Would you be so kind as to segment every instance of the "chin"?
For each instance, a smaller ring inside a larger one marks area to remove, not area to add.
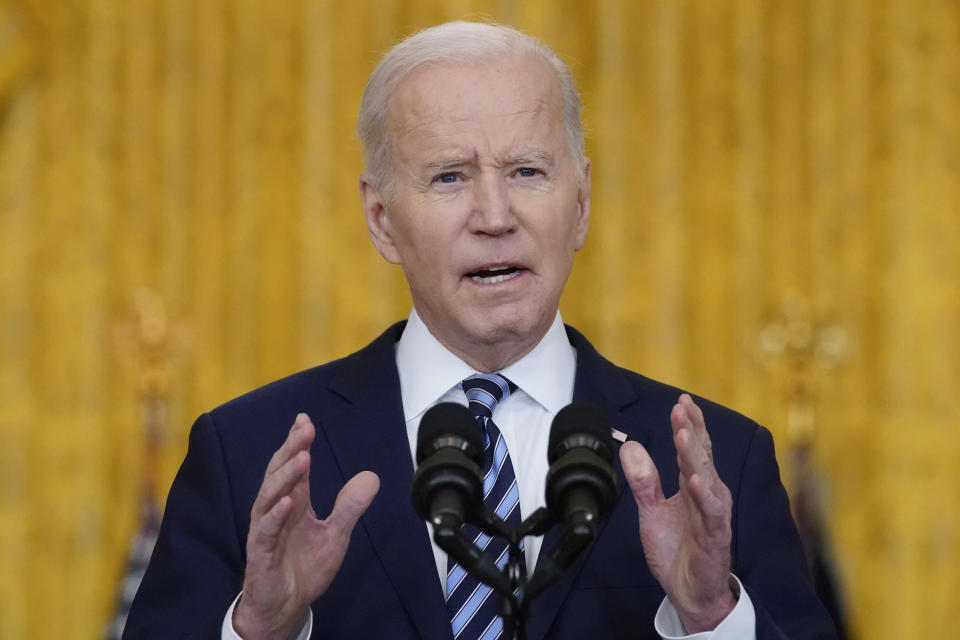
[[[481,343],[488,344],[523,342],[530,340],[538,341],[549,326],[552,316],[545,321],[542,316],[528,312],[522,314],[512,310],[505,313],[494,311],[487,313],[481,326],[474,326],[472,333]]]

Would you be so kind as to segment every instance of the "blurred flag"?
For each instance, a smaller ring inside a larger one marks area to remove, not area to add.
[[[824,523],[821,502],[820,481],[812,465],[810,445],[805,443],[794,446],[792,452],[795,487],[792,503],[794,516],[804,547],[807,563],[816,592],[835,621],[839,640],[847,640],[851,638],[837,570],[833,559],[831,547]]]
[[[159,482],[159,449],[165,430],[166,415],[168,324],[162,299],[150,292],[142,291],[134,299],[133,321],[126,327],[129,331],[124,351],[132,355],[131,362],[137,369],[140,382],[140,409],[144,448],[141,481],[140,520],[131,544],[124,574],[121,581],[114,615],[108,623],[105,640],[120,640],[134,598],[147,568],[158,535],[162,514],[157,489]]]
[[[157,537],[161,516],[158,508],[151,496],[143,501],[140,526],[131,546],[124,577],[121,582],[120,590],[113,619],[110,623],[104,640],[120,640],[130,608],[148,565]]]

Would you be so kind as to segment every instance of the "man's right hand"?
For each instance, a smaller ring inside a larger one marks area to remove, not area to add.
[[[246,640],[294,638],[306,622],[310,604],[325,592],[342,564],[353,527],[372,501],[379,488],[379,477],[368,470],[357,474],[340,490],[330,515],[324,520],[318,519],[310,501],[309,479],[310,459],[309,448],[315,436],[315,428],[307,415],[301,413],[297,417],[287,439],[270,460],[260,490],[252,508],[247,547],[247,561],[242,596],[234,611],[232,623],[237,633]]]

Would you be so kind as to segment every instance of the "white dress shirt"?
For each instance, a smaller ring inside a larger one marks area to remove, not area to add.
[[[532,351],[500,372],[519,388],[497,405],[493,417],[506,442],[516,475],[521,513],[523,519],[545,504],[545,479],[548,468],[547,453],[550,427],[557,412],[572,401],[576,368],[576,350],[570,345],[559,312],[544,337]],[[419,423],[426,410],[440,402],[455,402],[468,406],[465,394],[458,386],[460,381],[477,371],[449,351],[431,334],[414,308],[396,348],[396,356],[405,421],[412,459],[415,455]],[[687,635],[672,604],[665,598],[655,617],[655,629],[664,640],[750,640],[755,638],[755,614],[749,597],[741,587],[737,606],[714,631]],[[542,542],[542,535],[524,539],[526,564],[531,569],[535,566]],[[445,590],[448,555],[436,545],[429,531],[439,580]],[[236,599],[225,616],[222,631],[222,640],[241,640],[230,623]],[[312,615],[295,640],[308,640],[312,627]]]

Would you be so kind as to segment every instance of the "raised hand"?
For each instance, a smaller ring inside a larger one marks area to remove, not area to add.
[[[252,508],[250,528],[247,543],[247,560],[242,597],[234,610],[233,627],[245,640],[293,638],[306,622],[310,603],[325,592],[342,564],[353,528],[379,489],[379,477],[366,470],[353,477],[340,491],[330,514],[324,521],[318,519],[310,501],[309,479],[310,461],[309,447],[315,436],[315,427],[305,414],[299,414],[284,443],[275,453],[269,462],[261,488]]]
[[[729,490],[718,476],[712,457],[712,447],[701,410],[687,394],[682,394],[670,415],[680,474],[678,492],[668,499],[664,497],[658,471],[644,447],[636,442],[625,443],[620,450],[622,466],[638,507],[640,537],[648,565],[675,608],[688,634],[711,630],[726,617],[737,603],[729,585],[732,499]]]

